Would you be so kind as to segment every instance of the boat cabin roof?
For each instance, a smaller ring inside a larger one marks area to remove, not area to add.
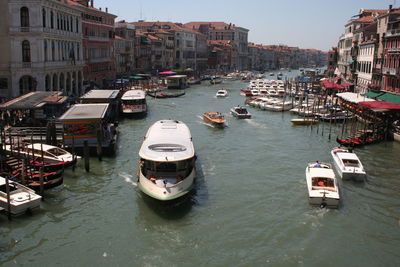
[[[359,160],[356,154],[354,153],[342,152],[338,152],[336,153],[339,158],[343,160],[344,159],[353,160],[357,160],[357,161]]]
[[[60,121],[64,121],[85,120],[89,120],[91,119],[96,120],[103,119],[105,116],[109,107],[109,104],[103,103],[98,103],[94,104],[76,104],[74,105],[63,114],[59,119]]]
[[[82,100],[95,99],[115,99],[117,98],[119,94],[119,90],[91,90],[79,98]]]
[[[149,129],[139,151],[139,156],[143,159],[162,162],[167,161],[179,161],[189,159],[195,156],[195,151],[192,141],[192,137],[189,129],[183,122],[174,120],[160,120],[153,124]]]
[[[146,97],[145,92],[142,90],[129,90],[125,92],[121,98],[121,100],[127,100],[144,99]]]

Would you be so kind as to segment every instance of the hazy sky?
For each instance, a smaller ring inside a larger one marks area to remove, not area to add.
[[[94,7],[109,8],[109,12],[118,16],[117,20],[135,21],[142,19],[149,21],[168,21],[185,23],[192,21],[222,21],[249,29],[249,41],[264,44],[285,44],[291,46],[297,46],[301,48],[314,48],[328,51],[332,46],[336,46],[340,35],[344,30],[344,24],[362,8],[367,9],[387,9],[390,4],[399,7],[400,0],[378,0],[246,0],[199,0],[195,1],[167,0],[94,0]]]

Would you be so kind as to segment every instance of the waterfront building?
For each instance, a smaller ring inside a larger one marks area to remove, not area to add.
[[[337,66],[337,58],[338,56],[337,51],[337,47],[331,47],[333,48],[329,51],[328,52],[328,61],[327,70],[327,74],[329,77],[333,77]]]
[[[228,72],[232,71],[236,69],[237,58],[237,48],[235,44],[229,40],[209,40],[208,43],[210,51],[208,58],[208,67],[213,70],[220,72]]]
[[[400,27],[399,29],[400,21],[400,9],[395,9],[389,8],[389,12],[379,18],[387,22],[387,28],[384,36],[383,45],[383,50],[384,64],[382,69],[383,77],[383,84],[382,90],[391,93],[400,94]]]
[[[238,53],[235,64],[235,69],[242,70],[248,68],[248,34],[249,30],[241,27],[235,26],[235,24],[222,22],[191,22],[184,24],[186,28],[196,30],[206,35],[209,41],[230,41],[235,44]]]
[[[377,41],[376,36],[377,24],[378,23],[374,22],[369,25],[355,32],[359,33],[360,35],[354,43],[355,44],[353,49],[358,49],[357,53],[357,57],[356,79],[356,88],[358,92],[363,93],[368,92],[368,87],[372,82],[372,71],[376,50],[376,45]]]
[[[108,13],[108,7],[103,11],[100,9],[94,8],[93,4],[94,4],[93,0],[75,0],[73,1],[68,1],[69,4],[78,8],[81,13],[83,34],[83,54],[85,63],[84,72],[85,81],[89,83],[93,83],[100,87],[107,86],[107,80],[115,79],[116,75],[114,41],[115,34],[114,27],[116,15]]]
[[[340,36],[338,46],[338,73],[340,77],[347,81],[354,83],[357,81],[356,73],[357,67],[358,45],[359,40],[360,36],[360,29],[365,27],[372,23],[376,17],[387,12],[387,10],[367,9],[361,9],[359,13],[359,18],[355,19],[351,19],[345,26],[345,33]]]
[[[4,11],[0,19],[0,48],[2,52],[0,59],[0,98],[15,97],[33,91],[61,91],[68,95],[78,95],[82,93],[83,73],[82,26],[81,13],[77,8],[69,5],[71,1],[48,0],[44,1],[40,0],[23,1],[12,0],[0,1],[0,10]]]
[[[184,27],[181,23],[163,22],[152,22],[138,21],[131,24],[135,25],[136,29],[143,30],[162,30],[170,32],[174,34],[174,63],[172,67],[182,69],[196,69],[196,35],[199,34],[195,31]]]
[[[116,70],[116,74],[120,77],[125,75],[130,76],[134,69],[135,64],[134,60],[135,54],[135,32],[134,25],[127,23],[124,21],[120,21],[115,24],[115,50]]]

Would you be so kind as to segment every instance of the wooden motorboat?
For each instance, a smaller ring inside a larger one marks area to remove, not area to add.
[[[155,98],[174,98],[179,97],[185,95],[185,92],[181,92],[183,93],[178,93],[174,94],[170,93],[162,93],[156,94],[158,93],[151,94],[153,93],[147,93],[148,96]]]
[[[30,144],[28,143],[24,143],[19,146],[15,146],[7,145],[5,147],[6,152],[16,157],[28,157],[33,161],[29,162],[34,166],[39,165],[49,165],[58,164],[59,167],[68,167],[74,165],[79,157],[74,155],[63,149],[56,146],[38,143],[34,143]],[[54,165],[55,169],[58,169],[57,166]]]
[[[14,181],[9,180],[9,188],[10,200],[9,204],[10,206],[10,213],[13,215],[20,215],[26,212],[40,207],[41,196],[36,194],[33,190]],[[6,187],[6,179],[0,176],[0,208],[7,210],[8,208],[8,203]]]
[[[225,125],[226,121],[225,117],[219,112],[207,112],[203,114],[203,120],[206,122],[213,124],[213,125],[222,127]]]
[[[317,162],[315,163],[308,163],[306,170],[306,179],[309,197],[309,204],[323,207],[336,208],[338,207],[340,198],[339,193],[339,189],[335,174],[330,164]]]
[[[311,125],[318,124],[319,122],[319,120],[311,118],[298,118],[296,119],[292,119],[291,122],[293,125]]]
[[[362,164],[357,155],[349,150],[344,148],[337,147],[331,150],[331,154],[334,160],[334,164],[337,171],[339,175],[342,179],[347,180],[352,179],[358,181],[363,181],[366,177],[366,173]]]
[[[247,119],[252,117],[251,113],[249,113],[245,107],[239,106],[237,106],[231,109],[231,114],[235,117],[239,119]]]

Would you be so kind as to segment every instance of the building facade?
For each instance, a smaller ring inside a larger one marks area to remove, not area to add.
[[[96,84],[98,87],[107,86],[106,81],[116,78],[115,53],[114,42],[115,32],[114,27],[116,15],[108,13],[107,7],[104,12],[100,9],[94,8],[93,4],[94,4],[93,0],[76,0],[74,1],[69,1],[70,5],[74,6],[80,10],[81,12],[83,39],[83,56],[85,64],[84,69],[84,73],[85,81]]]
[[[235,46],[237,49],[237,53],[236,60],[234,68],[238,70],[245,70],[248,66],[248,34],[249,30],[241,27],[236,26],[232,23],[228,24],[224,22],[191,22],[184,24],[186,28],[192,29],[200,32],[206,35],[209,41],[217,41],[221,40],[230,41],[235,44]]]
[[[121,76],[128,75],[128,76],[134,71],[135,61],[134,63],[135,53],[135,32],[134,25],[125,22],[125,21],[121,21],[115,24],[115,52],[116,68],[116,72],[117,76]]]
[[[1,1],[1,10],[8,10],[2,18],[0,31],[1,45],[4,56],[0,57],[0,91],[1,97],[15,97],[31,91],[62,91],[68,95],[80,95],[82,91],[83,78],[82,23],[80,12],[77,8],[70,6],[68,1],[49,0],[45,1],[36,0],[26,1],[8,0],[10,1]]]

